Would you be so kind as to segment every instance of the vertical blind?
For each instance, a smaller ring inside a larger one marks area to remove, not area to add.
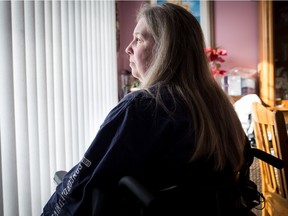
[[[56,188],[52,178],[56,170],[68,170],[80,160],[97,132],[100,125],[109,111],[118,101],[117,90],[115,1],[96,0],[86,1],[0,1],[0,153],[1,164],[0,169],[0,215],[11,216],[39,216],[43,206]]]

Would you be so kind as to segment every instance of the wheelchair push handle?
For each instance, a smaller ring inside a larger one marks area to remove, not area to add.
[[[155,198],[143,185],[134,178],[131,176],[125,176],[121,178],[119,182],[119,186],[124,187],[125,187],[135,196],[136,196],[145,207],[150,207]]]

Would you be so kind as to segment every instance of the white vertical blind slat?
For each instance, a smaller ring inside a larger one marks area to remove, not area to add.
[[[81,1],[81,36],[82,42],[81,40],[82,46],[82,54],[81,59],[82,57],[82,63],[83,85],[82,83],[83,89],[83,93],[84,111],[83,109],[84,115],[84,147],[85,145],[84,149],[86,149],[86,145],[89,141],[89,110],[88,93],[89,95],[88,88],[88,63],[87,58],[88,60],[87,37],[87,24],[86,26],[87,20],[87,16],[86,7],[87,1]]]
[[[38,172],[31,171],[31,175],[34,182],[30,185],[33,185],[33,190],[38,190],[34,193],[40,193],[40,196],[35,194],[32,200],[32,205],[34,205],[33,211],[33,215],[39,214],[41,208],[47,200],[51,194],[52,176],[50,173],[50,157],[51,153],[49,150],[49,139],[48,114],[47,81],[46,64],[46,57],[45,34],[45,10],[43,1],[35,1],[35,34],[36,54],[35,58],[36,60],[37,94],[38,126],[39,136],[38,143],[35,143],[35,150],[37,144],[39,145],[38,149],[39,153],[33,156],[35,158],[30,162],[35,166],[39,166]],[[38,184],[33,183],[39,180],[37,179],[40,178],[40,188],[38,188]],[[40,206],[38,206],[38,202],[40,202]],[[33,134],[33,131],[30,133]]]
[[[76,60],[77,88],[77,96],[78,124],[78,132],[79,136],[78,145],[79,150],[78,155],[79,159],[84,153],[85,149],[84,147],[85,143],[84,132],[84,103],[83,96],[84,98],[83,87],[83,80],[82,59],[82,45],[81,24],[81,2],[77,1],[75,1],[75,27],[76,33],[75,31],[76,47]]]
[[[39,136],[40,130],[38,130],[38,125],[37,92],[37,85],[36,62],[37,62],[36,55],[36,43],[35,34],[36,36],[35,27],[35,10],[33,1],[28,1],[24,3],[25,13],[25,42],[26,46],[25,51],[26,60],[27,94],[28,121],[29,147],[29,157],[26,159],[29,160],[30,173],[31,201],[31,211],[30,215],[39,213],[41,206],[41,199],[38,198],[41,197],[41,193],[40,188],[41,188],[40,173],[40,163],[34,163],[40,161],[39,154]],[[39,61],[37,65],[41,64]]]
[[[99,54],[98,59],[99,67],[97,81],[97,85],[99,86],[99,90],[104,88],[104,87],[103,83],[105,82],[104,79],[104,73],[106,73],[104,66],[104,60],[103,49],[104,49],[103,45],[104,43],[103,42],[105,39],[102,34],[103,30],[103,18],[105,14],[103,11],[103,2],[100,1],[98,4],[98,12],[99,16],[97,18],[98,24],[97,26],[99,34],[97,40],[98,43],[99,41],[97,48],[99,49],[98,54]],[[102,102],[103,101],[105,100],[105,93],[103,94],[99,94],[99,100],[98,104],[99,108],[99,113],[103,113],[104,111],[104,106]]]
[[[28,122],[27,97],[26,65],[25,48],[24,4],[24,2],[12,2],[12,25],[13,55],[13,73],[14,85],[15,117],[15,121],[18,124],[15,124],[16,146],[17,168],[18,199],[19,205],[19,215],[31,215],[31,192],[30,177],[29,154]]]
[[[87,19],[86,23],[87,35],[87,66],[88,66],[87,70],[87,74],[88,84],[87,82],[88,90],[88,99],[87,97],[88,103],[89,125],[88,136],[88,143],[90,143],[94,137],[95,133],[94,123],[95,123],[94,119],[93,100],[93,82],[92,84],[93,78],[92,59],[92,30],[91,21],[92,23],[91,16],[92,5],[91,1],[87,1],[86,4],[86,15]],[[93,119],[92,121],[90,120]]]
[[[111,44],[110,45],[109,50],[108,48],[107,56],[111,56],[110,57],[108,61],[109,66],[107,69],[109,70],[109,74],[107,82],[107,93],[108,91],[107,99],[108,97],[106,112],[110,111],[110,107],[112,107],[116,104],[113,102],[118,100],[118,95],[115,95],[115,92],[118,92],[118,82],[117,61],[117,57],[114,53],[117,48],[116,29],[116,7],[115,2],[110,2],[107,9],[106,14],[111,14],[107,16],[109,17],[108,21],[107,26],[110,26],[109,33],[106,35],[108,35],[108,39],[107,43]]]
[[[117,91],[117,82],[116,55],[113,55],[116,49],[116,27],[115,23],[116,19],[115,14],[115,2],[109,1],[109,3],[102,2],[101,9],[102,13],[101,14],[103,18],[101,25],[101,30],[103,34],[101,34],[101,41],[105,41],[101,47],[101,51],[104,57],[103,62],[104,62],[103,69],[106,73],[100,73],[104,76],[100,79],[103,81],[102,89],[106,89],[103,93],[104,99],[102,103],[103,105],[103,115],[105,115],[109,112],[110,108],[113,103],[110,103],[114,100],[117,100],[117,96],[113,95],[111,92]],[[113,13],[110,12],[113,11]],[[106,57],[109,56],[109,58]],[[113,100],[110,99],[113,98]],[[113,16],[113,21],[112,19]],[[113,36],[113,41],[112,39]]]
[[[78,123],[77,114],[77,84],[76,63],[76,53],[75,26],[75,4],[72,0],[68,2],[69,12],[69,49],[70,47],[69,59],[70,67],[69,65],[70,71],[70,75],[71,97],[71,123],[72,137],[71,135],[72,141],[72,155],[73,159],[72,163],[75,164],[77,163],[79,157],[78,156],[79,152],[78,145],[78,132],[77,127]]]
[[[70,167],[72,167],[73,163],[72,162],[72,139],[71,116],[71,106],[70,75],[70,71],[69,56],[70,52],[69,41],[69,35],[68,12],[68,2],[66,1],[62,1],[61,4],[61,22],[62,50],[62,55],[63,61],[62,59],[63,81],[63,91],[64,95],[63,99],[64,105],[64,113],[65,141],[65,145],[66,165],[66,169]]]
[[[99,120],[97,113],[98,115],[97,102],[97,87],[96,83],[97,71],[97,57],[96,55],[97,51],[96,40],[97,42],[96,34],[97,36],[96,21],[96,4],[93,0],[91,3],[91,34],[92,38],[91,43],[91,81],[91,90],[93,94],[91,96],[92,106],[91,104],[92,109],[94,122],[93,126],[94,134],[95,136],[95,133],[98,129],[100,124],[98,118]]]
[[[105,33],[105,37],[101,34],[103,40],[106,42],[108,37],[108,33],[107,31],[109,28],[109,26],[107,26],[107,20],[106,9],[107,5],[106,4],[102,4],[103,18],[101,25],[103,33],[104,31]],[[103,71],[107,71],[107,62],[109,60],[104,57],[106,56],[109,48],[109,47],[110,46],[106,47],[103,45],[107,43],[103,43],[101,45],[101,50],[103,54],[104,52],[103,65]],[[104,73],[103,76],[102,81],[103,79],[103,88],[105,88],[107,84],[108,76],[111,74],[107,73]],[[104,100],[102,104],[103,104],[104,111],[106,110],[105,103],[106,101],[107,103],[107,92],[105,92],[103,98]]]
[[[3,186],[2,182],[3,184],[2,179],[2,169],[0,165],[0,200],[3,200]],[[3,212],[3,202],[0,202],[0,215],[1,215],[5,214]],[[0,131],[0,161],[2,161],[1,158],[2,158],[1,155],[1,130]],[[1,127],[1,119],[0,121],[0,129]],[[1,38],[0,40],[0,45],[1,43]],[[1,78],[1,74],[0,72],[0,76]],[[0,94],[0,98],[1,100],[1,96]],[[1,87],[0,90],[1,92]],[[1,108],[0,111],[1,113]],[[1,26],[0,28],[1,30]],[[1,66],[0,68],[1,70]],[[0,83],[1,85],[1,81]],[[0,116],[1,118],[1,114]]]
[[[95,3],[94,5],[95,25],[94,24],[95,32],[95,59],[93,62],[95,61],[94,81],[95,91],[94,102],[95,100],[95,111],[98,115],[96,117],[96,121],[99,127],[101,123],[101,119],[99,114],[102,113],[102,107],[100,101],[102,101],[101,86],[101,82],[98,81],[103,79],[101,79],[101,51],[100,47],[101,45],[101,41],[100,34],[101,36],[100,19],[101,21],[100,7],[99,3]]]
[[[0,1],[0,47],[1,45],[0,54],[0,98],[1,104],[0,108],[1,122],[1,162],[3,198],[2,200],[3,204],[3,215],[19,215],[18,202],[17,172],[16,161],[16,149],[15,126],[14,106],[13,73],[12,37],[11,3],[10,1]]]
[[[62,59],[62,51],[61,28],[61,6],[60,1],[52,1],[52,24],[53,46],[53,64],[54,82],[55,116],[55,146],[57,147],[56,152],[56,168],[59,170],[66,170],[66,165],[65,161],[66,159],[65,151],[64,122],[64,115],[63,92],[63,82]]]
[[[44,1],[44,9],[45,41],[45,52],[46,68],[47,90],[47,103],[48,125],[48,129],[49,151],[49,165],[50,174],[54,174],[56,170],[56,148],[55,144],[56,140],[55,136],[55,118],[54,87],[54,83],[53,60],[53,52],[52,19],[52,1]],[[55,189],[52,178],[51,180],[50,187],[52,191]],[[44,178],[47,176],[42,176]]]
[[[109,4],[103,4],[103,10],[104,14],[103,18],[103,22],[102,29],[103,27],[103,32],[105,32],[106,37],[104,37],[102,38],[106,41],[106,45],[109,37],[109,30],[110,26],[107,26],[109,17],[107,15],[107,5]],[[109,81],[110,73],[104,73],[103,81],[104,83],[104,88],[108,85]],[[103,105],[104,105],[104,109],[106,112],[106,104],[108,100],[107,96],[109,91],[110,91],[110,88],[108,92],[107,90],[104,95],[104,100],[105,98]],[[104,71],[108,71],[108,63],[110,60],[106,58],[104,58]],[[111,43],[106,49],[103,45],[102,48],[102,52],[104,52],[104,56],[106,56],[111,45]]]

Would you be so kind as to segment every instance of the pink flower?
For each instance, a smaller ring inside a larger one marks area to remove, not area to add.
[[[227,52],[225,49],[211,48],[205,48],[205,52],[207,55],[209,61],[209,65],[213,76],[214,77],[218,74],[222,75],[223,77],[226,73],[226,71],[224,70],[220,70],[221,64],[219,64],[225,62],[225,60],[220,56],[227,56]]]

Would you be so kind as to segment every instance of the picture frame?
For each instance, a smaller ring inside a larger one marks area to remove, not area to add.
[[[162,4],[166,2],[174,3],[184,7],[184,8],[189,10],[196,18],[199,22],[201,26],[205,39],[206,48],[207,47],[213,47],[214,45],[213,24],[213,2],[211,1],[205,0],[150,0],[151,4]]]

